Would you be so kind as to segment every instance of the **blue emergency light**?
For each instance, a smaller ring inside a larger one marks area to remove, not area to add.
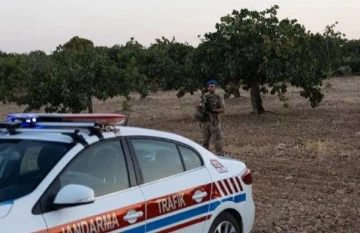
[[[35,127],[37,121],[37,117],[36,116],[32,114],[28,114],[21,116],[21,117],[15,114],[11,114],[10,116],[9,114],[7,118],[9,122],[21,122],[21,126],[24,127]]]
[[[116,114],[60,114],[38,113],[16,113],[8,115],[6,122],[0,122],[0,129],[6,129],[10,133],[23,132],[30,130],[36,132],[54,132],[71,133],[72,137],[77,140],[82,140],[78,135],[79,130],[85,130],[90,132],[90,134],[95,134],[101,136],[101,132],[107,132],[111,131],[116,132],[120,129],[115,126],[126,125],[126,115]]]
[[[58,126],[74,126],[77,122],[77,126],[82,123],[84,127],[87,126],[96,124],[99,125],[109,125],[118,126],[126,124],[126,116],[121,114],[62,114],[54,113],[56,114],[46,113],[15,113],[14,114],[10,114],[7,118],[9,122],[21,122],[21,127],[31,127],[33,128],[39,126],[48,126],[56,124]]]

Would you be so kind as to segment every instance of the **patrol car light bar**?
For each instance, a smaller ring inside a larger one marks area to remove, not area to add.
[[[77,134],[81,131],[85,130],[91,134],[89,135],[97,135],[98,137],[102,137],[101,132],[118,131],[117,127],[115,126],[126,125],[126,116],[119,114],[58,114],[36,113],[17,113],[8,115],[7,122],[0,122],[0,129],[6,129],[10,134],[14,134],[22,132],[27,132],[60,133],[67,134],[77,141],[83,141],[82,135]]]
[[[38,133],[57,133],[68,134],[72,134],[76,133],[74,129],[42,129],[42,128],[37,130]],[[23,132],[34,132],[34,129],[30,128],[18,128],[20,129],[16,129],[14,132],[18,133]]]
[[[52,123],[56,122],[60,123],[61,122],[74,122],[81,123],[79,122],[90,123],[95,123],[101,125],[110,125],[115,126],[126,125],[126,116],[121,114],[60,114],[38,113],[17,113],[8,115],[8,121],[13,122],[17,120],[22,122],[25,125],[31,125],[36,124],[37,126],[39,122],[52,122]],[[66,126],[65,124],[61,126]]]
[[[50,123],[52,122],[44,123],[36,123],[36,125],[29,126],[29,125],[24,126],[23,122],[19,121],[10,122],[8,121],[0,121],[0,132],[3,129],[11,134],[14,134],[22,132],[26,132],[49,133],[59,133],[72,135],[72,134],[76,135],[82,130],[86,130],[92,134],[97,134],[97,135],[101,134],[101,130],[100,126],[94,123]]]

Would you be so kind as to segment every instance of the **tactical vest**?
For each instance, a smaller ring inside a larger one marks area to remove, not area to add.
[[[221,101],[220,103],[221,99],[220,96],[217,94],[208,94],[207,96],[206,94],[206,99],[207,103],[211,109],[217,109],[221,107]]]

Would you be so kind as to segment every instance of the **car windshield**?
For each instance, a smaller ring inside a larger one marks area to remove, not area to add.
[[[72,146],[71,144],[45,141],[25,140],[0,140],[0,203],[13,200],[23,196],[33,191],[37,186],[55,165],[66,153]]]

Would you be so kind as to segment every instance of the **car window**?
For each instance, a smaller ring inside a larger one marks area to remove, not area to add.
[[[37,186],[46,176],[58,162],[67,152],[74,145],[54,142],[30,140],[7,140],[0,140],[0,202],[15,199],[25,195],[33,191]]]
[[[39,156],[39,154],[42,148],[41,146],[34,146],[26,149],[26,150],[24,153],[24,157],[23,157],[20,169],[20,174],[22,174],[35,170],[39,169],[37,161]]]
[[[191,170],[202,166],[202,161],[198,154],[196,152],[189,148],[183,146],[179,146],[179,149],[183,159],[186,171],[187,170]]]
[[[182,163],[180,155],[177,149],[176,144],[164,141],[151,139],[133,139],[131,140],[143,177],[145,183],[150,182],[167,177],[178,174],[185,171],[184,167]]]
[[[96,144],[82,151],[59,176],[61,188],[69,184],[79,184],[84,185],[93,189],[96,197],[120,191],[129,188],[129,182],[127,168],[122,148],[119,141],[109,141]]]

